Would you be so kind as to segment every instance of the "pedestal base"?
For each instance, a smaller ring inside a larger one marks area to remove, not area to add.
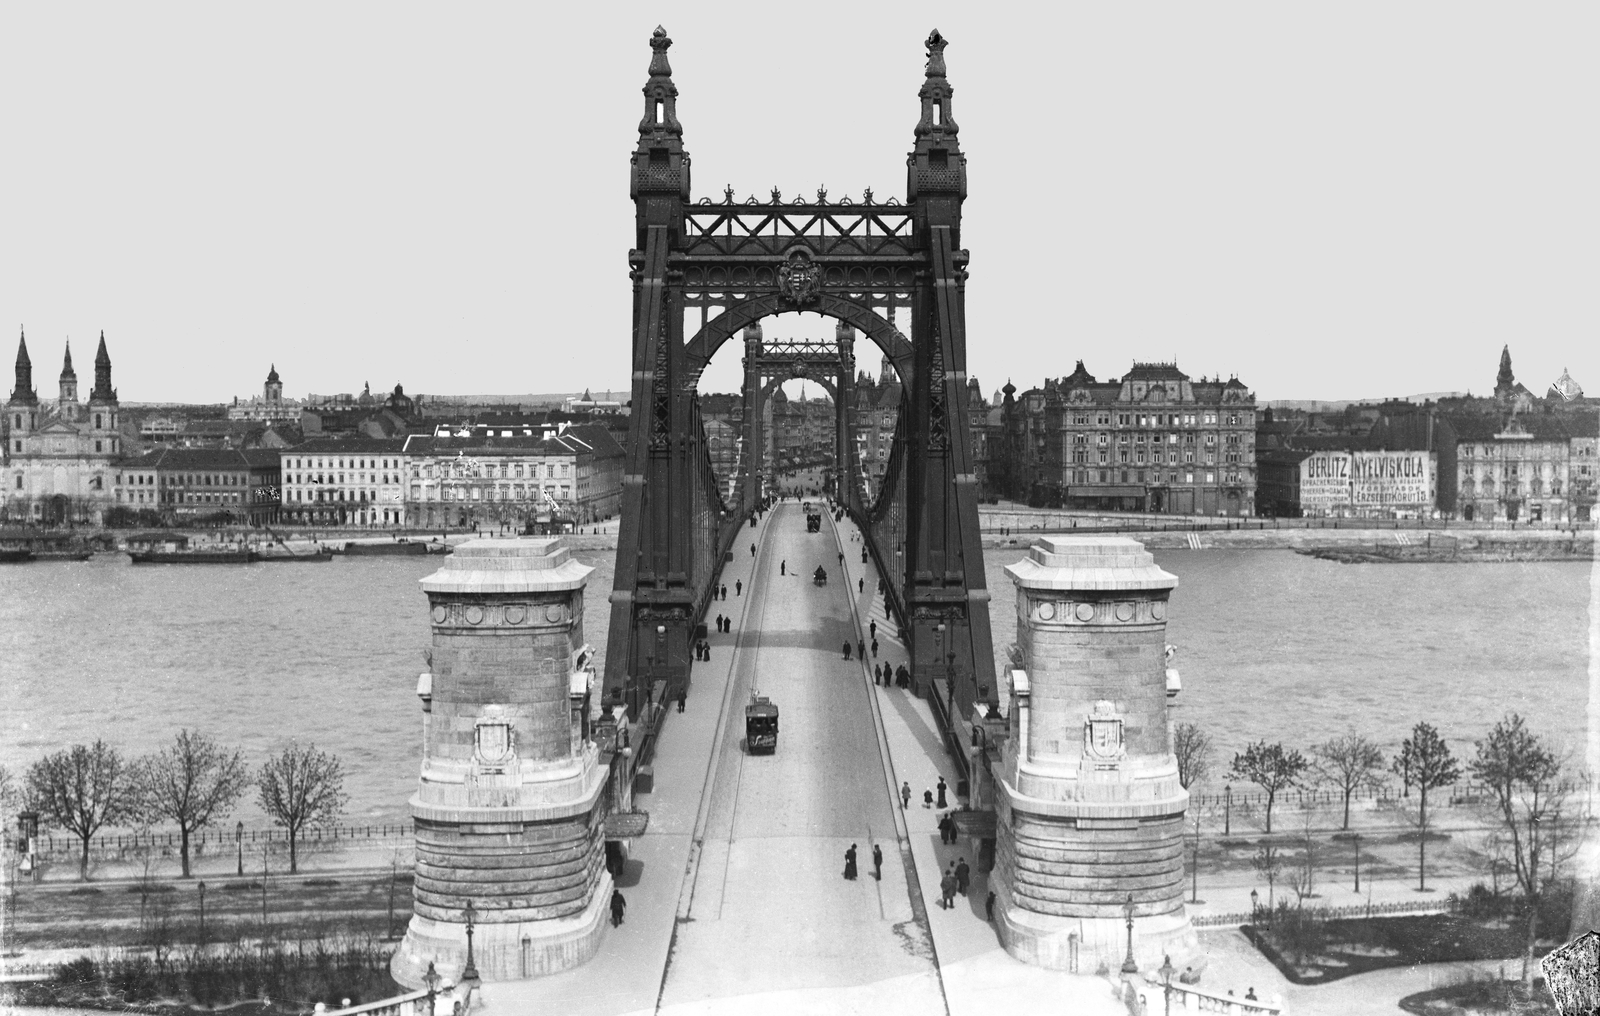
[[[996,906],[998,933],[1007,952],[1018,960],[1044,968],[1088,974],[1104,971],[1114,974],[1120,970],[1127,956],[1128,934],[1125,920],[1112,918],[1084,919],[1048,916],[1010,906]],[[1159,969],[1167,956],[1178,970],[1200,960],[1197,937],[1185,912],[1181,910],[1171,914],[1134,919],[1133,954],[1140,971]]]
[[[540,977],[581,966],[596,954],[608,919],[613,883],[610,873],[604,871],[587,907],[573,917],[515,923],[478,923],[474,926],[473,953],[476,968],[483,981],[501,981]],[[431,961],[440,977],[458,983],[466,962],[467,943],[465,923],[436,921],[413,914],[403,943],[391,959],[391,974],[398,983],[415,990],[425,986],[422,979]]]

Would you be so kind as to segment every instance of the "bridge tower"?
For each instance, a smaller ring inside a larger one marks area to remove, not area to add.
[[[834,392],[846,503],[884,582],[888,604],[910,642],[915,688],[924,695],[935,689],[946,728],[995,691],[993,650],[977,513],[977,492],[967,431],[964,291],[969,255],[960,245],[966,175],[940,33],[930,33],[905,201],[875,198],[870,187],[857,199],[827,194],[736,198],[730,186],[719,200],[691,201],[690,171],[667,53],[671,41],[660,27],[651,37],[652,56],[630,179],[637,231],[629,262],[634,286],[633,403],[605,677],[607,703],[627,706],[636,718],[650,699],[687,681],[695,625],[706,612],[723,560],[760,494],[759,476],[748,469],[738,505],[726,503],[717,489],[701,433],[695,389],[702,371],[724,341],[745,341],[746,440],[753,466],[760,446],[759,406],[748,393],[761,391],[762,318],[788,312],[811,312],[837,319],[838,359],[852,363]],[[875,342],[905,384],[888,470],[871,503],[860,503],[850,466],[849,406],[856,341]],[[896,327],[903,313],[912,334]]]

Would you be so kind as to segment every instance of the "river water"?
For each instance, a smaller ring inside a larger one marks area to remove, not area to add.
[[[0,763],[17,773],[48,750],[101,737],[132,755],[151,751],[184,727],[206,732],[257,764],[290,735],[343,757],[351,823],[402,822],[420,758],[421,713],[414,691],[429,636],[426,602],[417,581],[439,565],[432,558],[341,558],[325,565],[133,566],[121,555],[99,555],[90,561],[38,563],[0,568]],[[1169,612],[1169,634],[1185,684],[1176,717],[1201,724],[1227,754],[1260,737],[1302,747],[1351,728],[1394,746],[1418,719],[1433,723],[1464,752],[1507,709],[1522,712],[1536,730],[1570,747],[1581,763],[1587,701],[1588,563],[1409,565],[1340,565],[1282,551],[1155,551],[1157,562],[1181,578]],[[586,595],[585,638],[604,654],[613,552],[577,552],[593,568]],[[1014,594],[1003,569],[1023,553],[1005,549],[987,555],[997,654],[1015,637]],[[252,801],[237,812],[248,825],[263,821]]]

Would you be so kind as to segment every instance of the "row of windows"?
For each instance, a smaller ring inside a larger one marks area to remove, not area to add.
[[[1095,426],[1108,426],[1114,415],[1117,426],[1147,427],[1217,425],[1220,417],[1226,426],[1254,426],[1254,414],[1229,413],[1224,415],[1214,412],[1179,414],[1150,414],[1116,413],[1101,411],[1094,415]],[[1090,424],[1090,414],[1075,413],[1072,418],[1073,425],[1086,426]]]
[[[1170,471],[1134,469],[1113,470],[1102,469],[1098,470],[1074,470],[1072,483],[1162,483],[1164,475],[1168,484],[1192,484],[1197,482],[1196,477],[1203,476],[1202,482],[1208,484],[1217,483],[1215,470],[1198,473],[1194,471]],[[1241,473],[1230,471],[1223,474],[1225,483],[1241,483]]]
[[[318,456],[305,458],[295,457],[293,469],[341,468],[363,469],[376,468],[387,469],[392,468],[401,468],[400,459],[394,459],[392,467],[390,459],[340,458]]]
[[[346,473],[295,473],[290,475],[287,482],[293,485],[318,484],[346,484]],[[368,474],[348,474],[350,484],[375,484],[396,485],[401,483],[402,479],[399,474],[380,474]]]

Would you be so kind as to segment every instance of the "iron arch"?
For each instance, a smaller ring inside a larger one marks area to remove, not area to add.
[[[813,312],[849,324],[874,342],[890,360],[902,379],[911,375],[913,350],[911,342],[884,317],[854,301],[826,294],[819,295],[815,303],[802,308],[790,305],[776,293],[735,302],[721,314],[707,322],[686,345],[689,376],[697,380],[720,346],[745,328],[767,317],[795,311]]]

